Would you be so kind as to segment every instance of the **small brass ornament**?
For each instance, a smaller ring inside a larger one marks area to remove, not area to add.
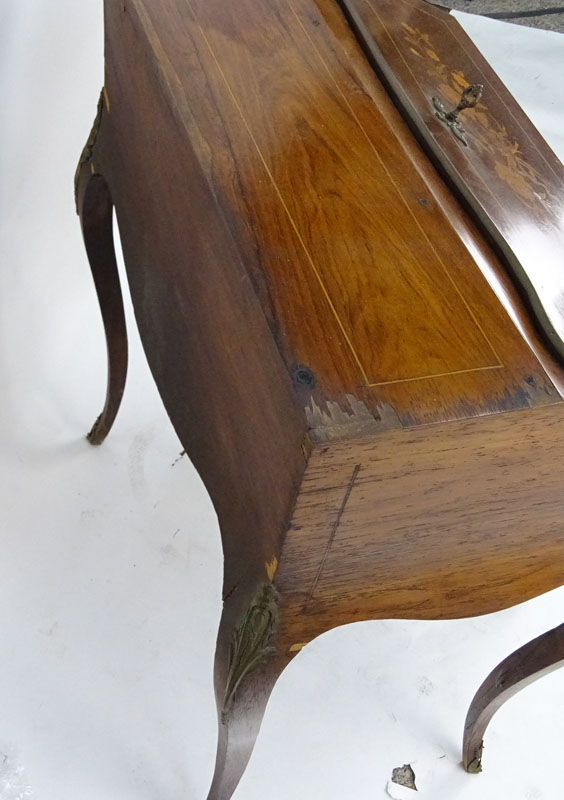
[[[270,650],[269,646],[278,618],[278,594],[272,583],[264,583],[258,589],[239,627],[235,630],[231,644],[229,663],[229,670],[224,702],[223,714],[227,713],[231,705],[235,694],[242,680],[251,672],[263,664]]]
[[[456,108],[449,111],[442,101],[437,97],[432,98],[433,105],[435,109],[435,113],[438,119],[449,127],[454,136],[466,146],[468,146],[468,142],[465,135],[465,130],[458,118],[461,111],[475,107],[482,97],[484,87],[480,84],[471,84],[462,92],[460,100]]]

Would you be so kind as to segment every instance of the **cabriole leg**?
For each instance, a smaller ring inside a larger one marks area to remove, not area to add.
[[[219,723],[218,746],[214,776],[207,800],[230,800],[244,772],[252,753],[260,728],[269,697],[279,676],[294,655],[282,648],[277,633],[278,599],[276,591],[270,583],[264,583],[259,587],[243,615],[235,625],[231,622],[232,616],[229,606],[225,606],[219,633],[216,655],[215,676]]]
[[[76,175],[76,201],[86,250],[92,273],[102,315],[106,338],[108,358],[108,379],[106,401],[102,412],[87,437],[91,444],[98,445],[102,443],[112,426],[121,402],[126,378],[128,357],[127,337],[122,295],[114,247],[112,226],[113,204],[109,188],[103,176],[95,172],[94,163],[96,140],[102,119],[103,101],[101,96],[94,126],[82,155]]]
[[[465,723],[463,751],[463,761],[465,769],[472,774],[482,772],[482,761],[483,739],[487,726],[498,709],[515,694],[538,679],[564,665],[564,623],[556,628],[536,638],[516,651],[497,666],[481,685],[470,706]]]

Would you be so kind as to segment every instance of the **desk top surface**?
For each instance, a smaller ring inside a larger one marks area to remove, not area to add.
[[[445,185],[375,74],[337,3],[332,0],[240,0],[236,3],[163,0],[158,5],[132,0],[127,4],[137,30],[144,35],[156,74],[226,220],[284,360],[302,392],[311,429],[354,427],[365,434],[379,419],[385,426],[439,421],[560,401],[553,382],[562,376],[540,341],[529,313],[483,232]],[[553,236],[563,190],[547,147],[541,144],[538,159],[550,160],[541,174],[529,173],[509,133],[501,144],[506,160],[495,165],[484,139],[490,134],[500,143],[500,128],[488,130],[486,110],[468,125],[469,132],[481,131],[479,138],[495,182],[505,188],[500,214],[514,223],[513,232],[538,266],[541,283],[559,308],[559,250],[542,248],[537,238]],[[401,0],[398,21],[410,58],[424,62],[419,78],[429,84],[436,54],[409,20],[427,12],[427,4]],[[381,1],[369,7],[390,21],[392,4]],[[446,100],[454,99],[451,79],[437,83]],[[457,148],[437,121],[437,137]],[[510,317],[523,328],[528,344]]]

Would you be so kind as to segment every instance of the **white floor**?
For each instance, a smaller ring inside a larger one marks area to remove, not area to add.
[[[103,448],[91,448],[83,437],[102,405],[105,388],[105,350],[98,310],[74,212],[72,185],[75,164],[91,124],[103,76],[101,0],[3,0],[0,5],[1,165],[0,373],[2,377],[0,479],[0,800],[205,800],[213,766],[216,721],[211,679],[215,634],[220,612],[221,556],[217,526],[210,502],[171,428],[154,387],[130,316],[131,366],[124,403],[114,430]],[[484,775],[468,777],[460,767],[461,733],[467,704],[486,673],[514,648],[564,619],[564,588],[513,609],[480,619],[445,622],[374,622],[338,629],[312,643],[292,663],[275,689],[253,760],[235,796],[237,800],[373,800],[419,796],[436,800],[556,800],[564,795],[560,773],[564,737],[564,670],[532,686],[499,713],[488,735]],[[468,16],[468,29],[556,148],[564,152],[561,69],[564,37]],[[393,768],[411,762],[420,794],[389,783]]]

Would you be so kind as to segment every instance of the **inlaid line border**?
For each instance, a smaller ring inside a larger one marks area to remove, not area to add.
[[[314,49],[317,56],[328,73],[353,118],[385,172],[403,204],[418,228],[477,328],[496,360],[496,364],[462,370],[376,382],[371,382],[346,328],[337,311],[321,275],[305,243],[297,225],[278,186],[233,90],[224,72],[217,56],[202,26],[198,20],[190,0],[186,0],[187,6],[194,22],[214,62],[224,84],[233,102],[288,219],[342,334],[361,373],[365,388],[403,383],[453,375],[499,369],[505,366],[462,293],[409,205],[347,99],[332,75],[329,68],[290,2],[288,6]]]

